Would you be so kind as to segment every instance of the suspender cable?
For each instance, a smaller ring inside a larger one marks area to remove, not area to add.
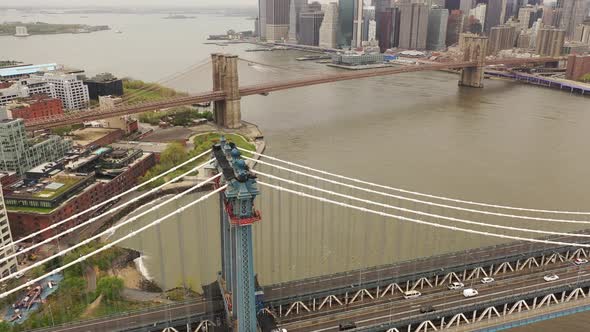
[[[29,281],[17,287],[0,294],[0,298],[3,298],[15,292],[25,288],[31,286],[47,277],[60,272],[67,268],[83,261],[96,254],[112,247],[119,243],[132,237],[158,224],[172,216],[185,211],[186,209],[195,205],[226,189],[227,185],[225,185],[217,189],[184,206],[179,208],[172,212],[156,220],[151,223],[136,230],[119,239],[109,243],[104,246],[81,257],[69,263],[51,271],[39,277]],[[199,187],[194,186],[176,196],[184,195]],[[217,177],[215,177],[208,180],[212,180]]]
[[[131,200],[113,208],[106,212],[98,216],[91,218],[88,220],[73,227],[67,229],[62,232],[24,249],[21,251],[0,259],[0,263],[1,263],[19,255],[24,254],[40,246],[51,242],[52,241],[70,233],[80,228],[90,224],[104,216],[123,208],[159,190],[168,184],[173,183],[181,179],[189,174],[194,172],[203,167],[211,163],[214,160],[210,160],[188,171],[157,187]]]
[[[304,184],[252,170],[258,175],[265,176],[269,178],[295,185],[313,190],[348,199],[368,204],[386,208],[393,209],[403,212],[416,214],[437,219],[441,219],[472,225],[516,231],[534,233],[547,235],[574,236],[573,234],[569,233],[557,232],[515,227],[491,224],[451,217],[444,216],[416,210],[399,207],[367,200],[344,194]],[[590,234],[575,234],[576,237],[590,238]]]
[[[298,196],[311,198],[339,206],[349,208],[360,211],[379,215],[400,220],[428,226],[473,234],[499,238],[540,243],[563,246],[572,246],[577,247],[590,248],[590,244],[575,243],[529,238],[499,234],[490,232],[480,231],[453,226],[446,225],[429,222],[417,219],[409,218],[398,215],[391,214],[353,205],[332,200],[312,195],[283,187],[270,184],[262,181],[257,181],[260,185],[279,190],[285,191]],[[575,236],[573,233],[569,235]]]
[[[134,221],[147,214],[155,211],[159,208],[182,197],[191,192],[213,181],[221,176],[221,173],[220,173],[182,192],[163,202],[158,204],[135,216],[130,218],[119,224],[113,226],[100,233],[93,236],[73,246],[60,251],[53,255],[20,270],[17,273],[24,273],[45,263],[55,258],[62,256],[66,253],[72,251],[77,248],[87,244],[94,240],[111,233],[120,228]],[[0,283],[15,276],[17,272],[15,272],[7,276],[0,278]]]
[[[540,209],[524,208],[491,204],[479,202],[463,200],[440,196],[417,192],[374,183],[341,175],[313,168],[303,165],[283,160],[263,154],[257,153],[258,152],[247,151],[255,155],[296,167],[326,175],[332,176],[337,178],[371,186],[395,191],[403,193],[446,201],[492,208],[512,210],[517,211],[532,212],[556,214],[588,215],[590,215],[590,212],[578,211],[548,210]],[[248,151],[246,150],[238,147],[239,150]],[[477,210],[466,210],[469,211],[479,211]]]
[[[558,219],[549,218],[533,217],[500,213],[466,208],[425,201],[378,191],[341,182],[305,173],[269,163],[258,159],[256,162],[292,172],[299,175],[303,175],[311,178],[318,179],[322,181],[362,191],[388,197],[398,198],[398,199],[426,205],[435,206],[461,211],[466,211],[481,214],[498,216],[502,217],[519,219],[554,222],[559,223],[590,224],[590,221],[586,220],[580,220]],[[243,156],[244,159],[253,160],[255,159]]]
[[[34,237],[48,230],[53,229],[67,222],[75,219],[87,213],[97,209],[138,189],[163,177],[189,164],[210,153],[210,149],[206,151],[156,176],[124,192],[114,196],[102,202],[96,204],[85,210],[63,220],[53,224],[45,228],[30,234],[22,238],[0,248],[0,251]],[[122,206],[115,207],[107,212],[108,213],[121,208]],[[169,180],[166,184],[173,182]],[[101,216],[105,215],[106,214],[101,214]]]

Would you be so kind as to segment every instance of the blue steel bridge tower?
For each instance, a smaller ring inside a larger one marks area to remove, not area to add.
[[[222,264],[222,270],[219,275],[218,281],[224,300],[228,325],[233,331],[246,332],[257,332],[257,326],[255,296],[255,280],[253,258],[252,224],[261,220],[260,214],[254,207],[254,199],[259,193],[255,177],[251,172],[233,143],[228,143],[222,135],[220,143],[213,145],[213,154],[216,161],[216,168],[222,175],[218,183],[219,186],[227,185],[226,189],[220,193],[220,215]]]

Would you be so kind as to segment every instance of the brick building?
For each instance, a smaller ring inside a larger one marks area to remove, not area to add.
[[[586,74],[590,73],[590,55],[569,55],[568,57],[566,73],[566,78],[572,80],[578,80]]]
[[[88,155],[87,159],[99,163],[103,161],[112,163],[114,158],[124,160],[129,163],[124,167],[116,170],[103,168],[99,171],[86,176],[74,175],[63,172],[51,179],[44,180],[46,184],[53,183],[64,184],[64,177],[77,177],[76,181],[72,180],[68,188],[54,186],[61,197],[47,197],[33,193],[28,196],[22,195],[23,191],[16,188],[8,188],[5,197],[11,228],[15,237],[19,238],[54,224],[133,187],[138,183],[138,179],[157,163],[155,157],[152,153],[145,153],[138,150],[130,150],[123,157],[120,152],[112,156],[108,154],[98,159]],[[57,232],[63,231],[92,217],[94,213],[89,213],[58,227]],[[53,233],[49,232],[39,235],[38,240],[51,236]],[[46,197],[44,202],[40,198]],[[79,161],[77,165],[83,165]]]
[[[19,118],[28,120],[64,114],[61,100],[56,98],[52,98],[46,95],[35,95],[20,101],[13,101],[6,106],[10,117],[14,119]]]

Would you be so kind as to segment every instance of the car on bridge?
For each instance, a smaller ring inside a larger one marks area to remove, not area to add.
[[[582,265],[588,263],[588,259],[582,258],[578,258],[574,260],[574,264],[577,265]]]
[[[483,284],[487,284],[492,283],[496,280],[495,279],[491,277],[485,277],[481,279],[481,283]]]
[[[431,305],[425,305],[421,307],[420,308],[420,313],[427,313],[436,311],[436,309]]]
[[[355,329],[357,327],[355,323],[353,322],[345,322],[347,323],[343,323],[339,324],[339,331],[350,330]]]
[[[462,289],[464,286],[464,284],[460,282],[452,282],[452,283],[448,285],[448,289],[451,290],[455,290]]]
[[[479,294],[477,290],[472,288],[468,288],[468,289],[463,290],[463,293],[464,297],[473,297],[478,295]]]
[[[403,293],[403,297],[406,299],[413,299],[421,296],[421,294],[419,291],[415,290],[410,290]]]
[[[551,281],[555,281],[559,279],[559,278],[560,277],[555,274],[550,274],[552,275],[547,275],[543,277],[545,281],[549,282]]]

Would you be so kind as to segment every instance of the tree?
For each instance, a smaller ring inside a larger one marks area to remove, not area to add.
[[[580,78],[580,81],[585,82],[590,82],[590,73],[588,73],[584,75]]]
[[[102,294],[106,301],[113,301],[117,300],[121,298],[121,294],[124,287],[123,280],[117,277],[111,277],[107,276],[99,279],[97,283],[97,294]]]
[[[160,163],[167,165],[177,165],[181,163],[186,160],[187,156],[184,146],[180,143],[170,143],[167,147],[162,153],[160,159]]]
[[[67,277],[62,281],[60,286],[64,295],[69,296],[77,300],[82,299],[85,294],[87,286],[86,280],[82,277]]]

